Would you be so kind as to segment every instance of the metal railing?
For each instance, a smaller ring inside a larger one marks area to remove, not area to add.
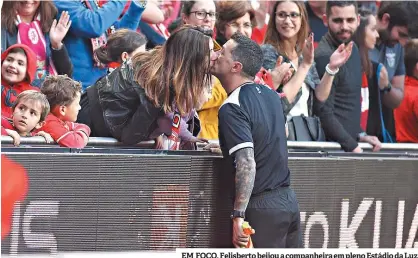
[[[144,141],[132,146],[133,145],[125,145],[113,138],[101,137],[90,137],[87,147],[122,147],[139,148],[152,149],[155,141]],[[288,141],[288,148],[295,150],[320,151],[337,150],[341,150],[340,144],[333,142],[302,142]],[[418,152],[418,144],[408,143],[393,143],[395,144],[383,143],[381,151],[405,151]],[[24,146],[25,145],[58,147],[57,143],[47,143],[43,137],[39,136],[32,137],[21,137],[20,145]],[[12,145],[14,140],[8,136],[1,136],[1,144]],[[371,150],[372,146],[367,143],[359,143],[360,147],[365,150]],[[202,149],[206,144],[198,143],[198,149]],[[213,143],[218,143],[218,140],[209,141]]]

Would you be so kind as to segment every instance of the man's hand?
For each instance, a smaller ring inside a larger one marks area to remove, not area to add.
[[[351,152],[356,153],[362,153],[363,151],[361,147],[359,146],[358,146]]]
[[[382,146],[382,144],[379,139],[375,136],[365,135],[367,136],[361,136],[359,140],[362,142],[365,142],[371,144],[373,147],[373,151],[376,152],[380,150]]]
[[[352,52],[353,44],[353,42],[351,42],[346,46],[343,44],[340,45],[334,52],[331,56],[330,58],[329,67],[330,69],[335,71],[336,70],[345,64],[350,57]]]
[[[248,236],[244,233],[242,225],[243,225],[244,219],[242,218],[234,218],[233,221],[233,229],[232,242],[235,248],[241,248],[246,246],[249,240],[249,236]]]
[[[383,66],[382,66],[379,77],[379,86],[380,90],[383,90],[388,87],[389,83],[389,79],[387,69]]]
[[[36,136],[41,136],[45,138],[46,142],[46,143],[50,143],[54,142],[54,140],[50,134],[43,131],[38,131],[40,132],[36,133]]]
[[[12,130],[8,129],[5,129],[8,135],[13,138],[13,143],[15,146],[19,146],[20,144],[20,136],[17,131]]]

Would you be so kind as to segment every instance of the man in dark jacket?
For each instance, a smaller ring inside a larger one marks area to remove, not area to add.
[[[352,152],[363,152],[357,142],[360,141],[367,142],[373,145],[375,151],[379,150],[381,144],[377,137],[366,135],[360,128],[361,101],[362,67],[358,47],[354,44],[351,56],[345,64],[339,70],[333,71],[327,66],[330,56],[341,43],[347,43],[352,41],[352,37],[359,24],[359,20],[357,4],[355,1],[327,1],[327,16],[326,23],[329,29],[328,33],[322,38],[315,52],[315,58],[316,66],[320,79],[326,71],[326,73],[335,76],[329,97],[325,102],[316,101],[314,109],[316,114],[319,116],[325,133],[328,140],[337,141],[345,151]]]

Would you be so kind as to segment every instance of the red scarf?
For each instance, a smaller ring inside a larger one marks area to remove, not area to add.
[[[90,38],[92,46],[94,63],[96,67],[105,68],[106,66],[99,61],[94,53],[94,51],[107,43],[107,38],[108,36],[116,31],[116,28],[112,25],[106,32],[97,38]],[[94,9],[88,0],[81,0],[85,7],[91,10],[95,10]],[[94,2],[99,10],[105,2],[96,0]]]
[[[41,29],[40,20],[40,14],[29,24],[21,21],[20,15],[17,15],[16,23],[18,30],[17,36],[17,40],[18,44],[23,44],[29,47],[36,54],[37,62],[37,68],[35,76],[35,80],[43,80],[48,74],[53,75],[58,75],[51,59],[47,60],[46,47],[46,43],[44,35]]]
[[[360,124],[362,129],[366,132],[367,128],[368,115],[369,107],[369,90],[367,76],[363,71],[362,78],[361,98],[361,119]]]

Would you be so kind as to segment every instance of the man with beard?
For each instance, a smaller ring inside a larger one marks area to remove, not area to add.
[[[324,16],[324,22],[328,28],[328,32],[321,40],[315,52],[315,58],[316,66],[320,79],[325,72],[335,76],[329,97],[325,102],[315,101],[314,111],[320,118],[327,140],[335,141],[339,143],[343,149],[348,152],[362,152],[362,149],[358,146],[358,141],[367,142],[374,146],[375,151],[379,150],[381,144],[377,137],[368,135],[363,132],[360,127],[361,101],[362,69],[360,56],[358,47],[354,45],[352,50],[352,54],[346,63],[338,70],[333,71],[327,66],[330,56],[342,43],[346,44],[352,41],[352,37],[358,26],[360,21],[357,4],[355,1],[327,1],[326,16]]]
[[[382,2],[377,15],[377,28],[380,38],[376,44],[376,48],[370,51],[370,59],[375,62],[384,64],[388,73],[389,83],[385,89],[381,90],[382,109],[385,128],[393,139],[395,139],[395,126],[393,113],[393,109],[399,106],[403,99],[404,95],[405,66],[404,63],[404,52],[403,47],[410,37],[412,32],[417,26],[416,18],[418,14],[418,2],[408,1],[401,1],[397,2]],[[372,131],[382,139],[383,139],[381,122],[379,117],[376,117]]]

